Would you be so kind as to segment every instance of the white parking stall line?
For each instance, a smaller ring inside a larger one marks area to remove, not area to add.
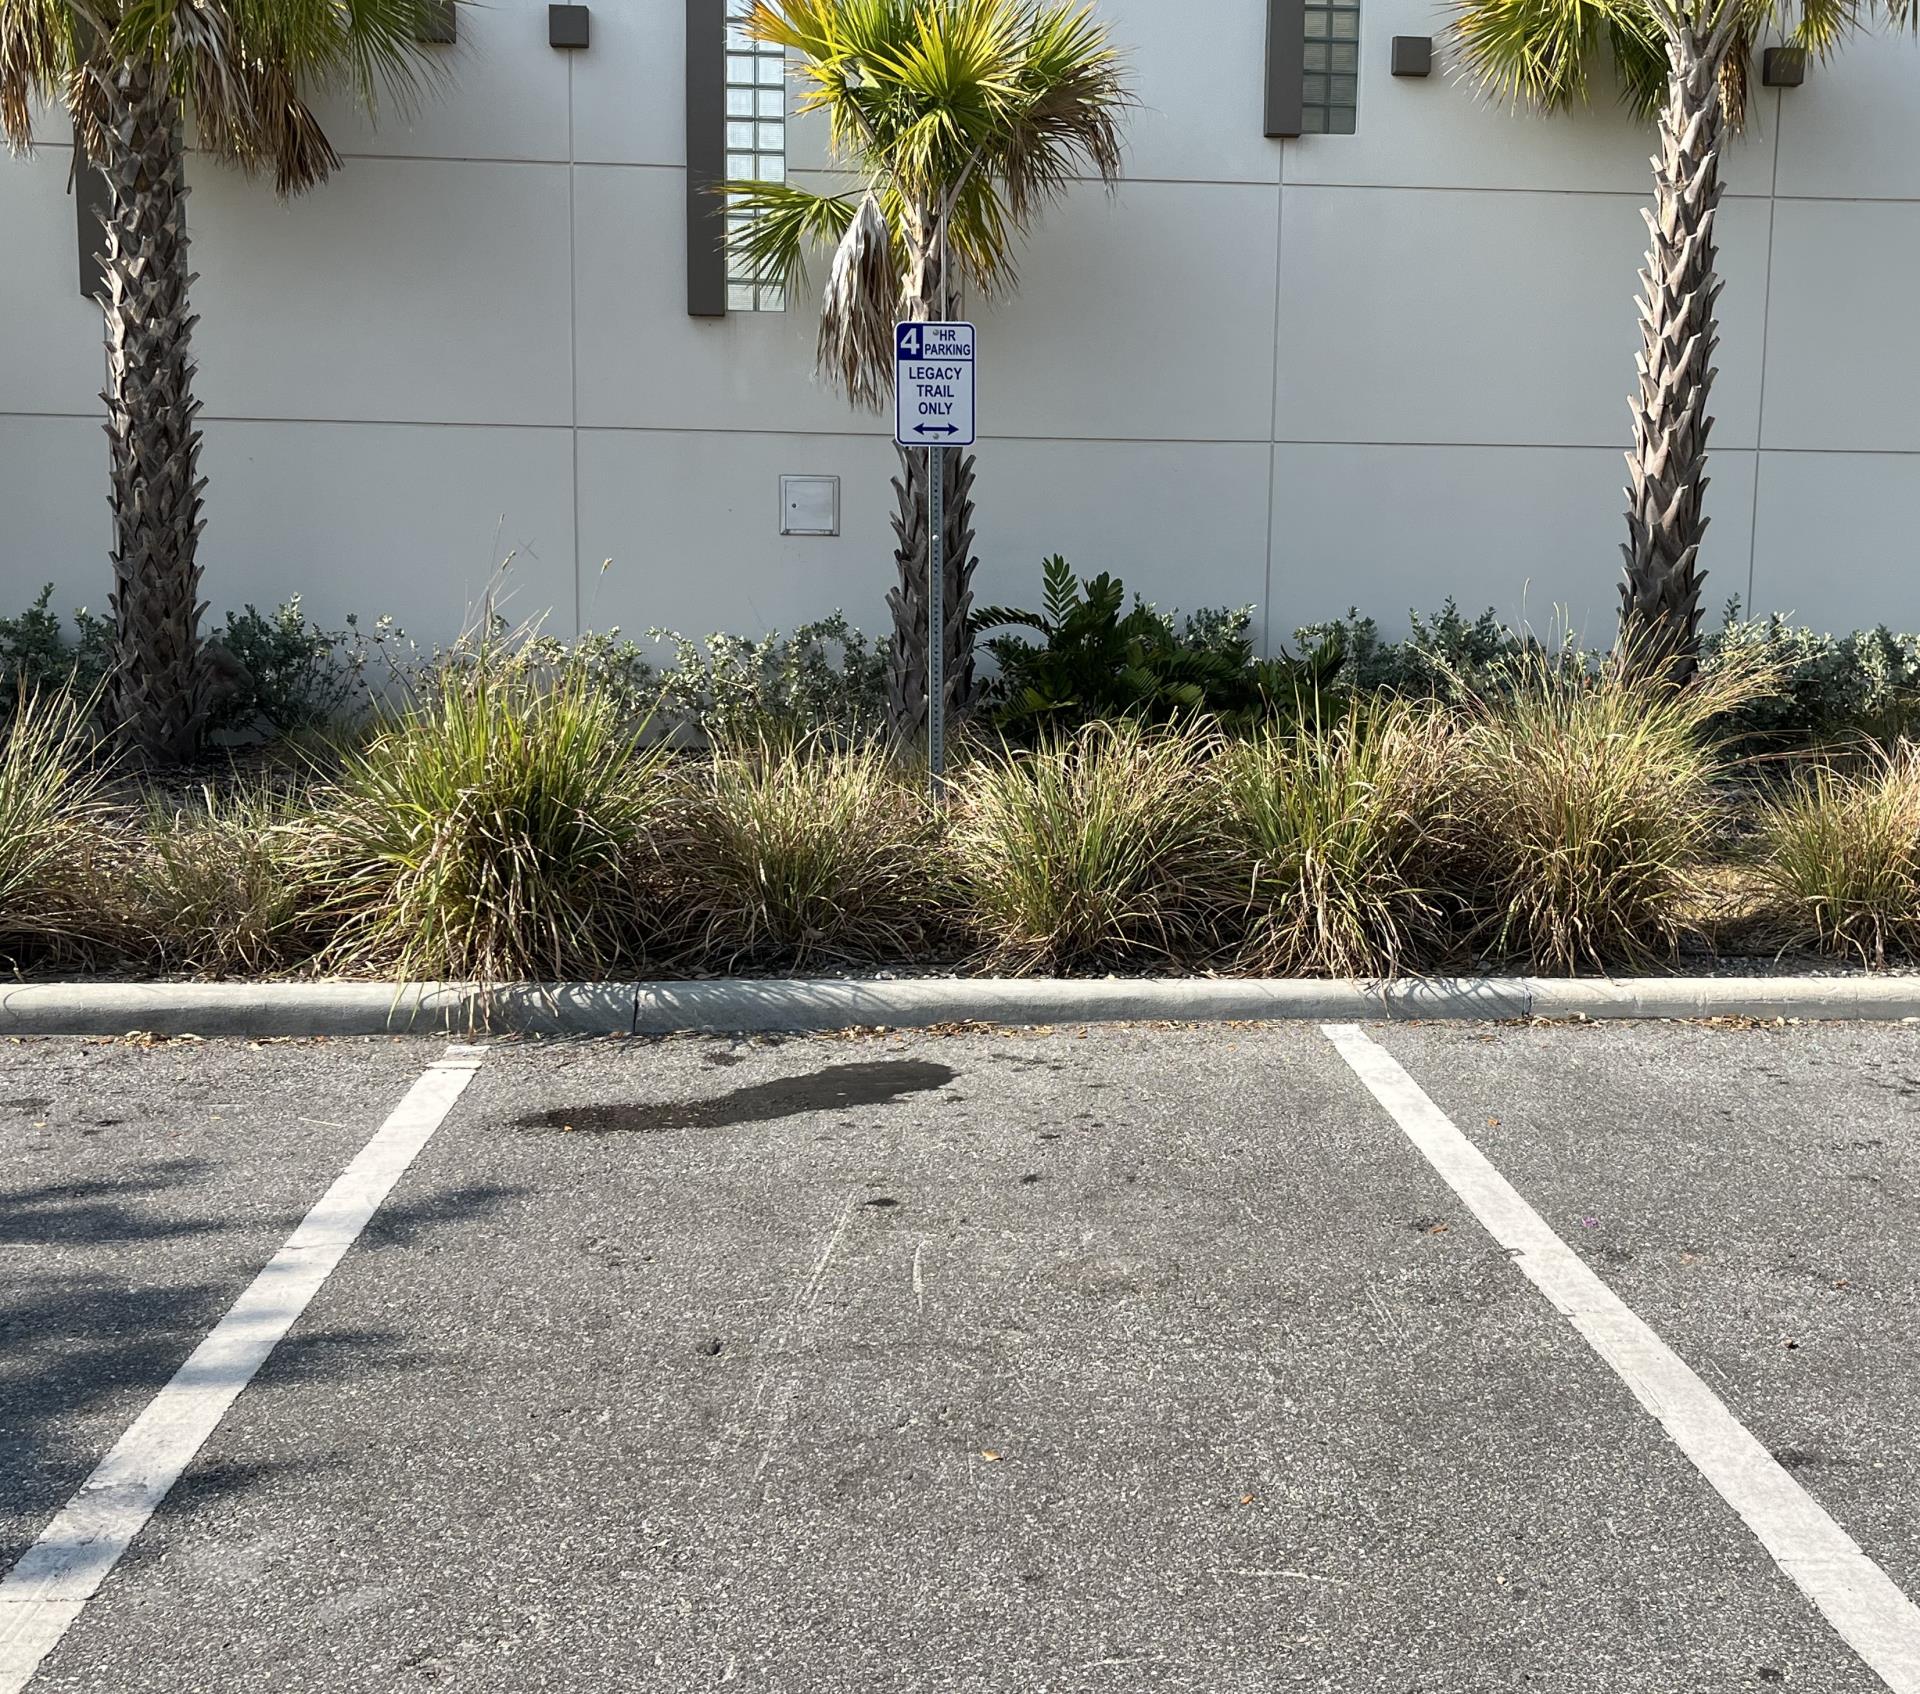
[[[28,1550],[0,1583],[0,1694],[20,1694],[259,1369],[310,1303],[393,1188],[447,1116],[483,1061],[484,1048],[455,1045],[417,1080],[403,1100]]]
[[[1653,1332],[1541,1217],[1393,1058],[1356,1025],[1327,1025],[1322,1030],[1382,1107],[1516,1265],[1605,1361],[1843,1639],[1895,1694],[1920,1694],[1920,1609],[1742,1425],[1700,1377]]]

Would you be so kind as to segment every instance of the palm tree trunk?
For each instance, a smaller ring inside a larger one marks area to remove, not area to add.
[[[105,226],[103,303],[108,367],[106,402],[115,533],[111,606],[117,634],[106,707],[132,750],[156,761],[179,762],[195,752],[206,713],[206,682],[200,646],[199,568],[196,562],[204,481],[197,473],[199,403],[193,398],[186,199],[178,106],[164,82],[144,63],[132,63],[102,80],[111,152],[103,167],[110,194]]]
[[[905,747],[928,737],[930,593],[930,487],[926,449],[898,448],[903,474],[894,480],[899,509],[894,518],[899,584],[887,595],[895,629],[889,679],[889,718],[896,743]],[[932,456],[943,473],[943,530],[944,690],[949,718],[966,707],[973,697],[973,642],[968,629],[975,567],[972,490],[975,459],[956,449],[936,449]],[[910,258],[902,289],[902,321],[930,321],[948,316],[939,210],[929,203],[909,212]]]
[[[1720,77],[1730,31],[1723,21],[1705,35],[1677,15],[1668,21],[1669,88],[1660,120],[1654,208],[1644,215],[1653,239],[1641,275],[1643,345],[1632,422],[1621,626],[1622,650],[1635,669],[1685,682],[1696,672],[1701,616],[1700,546],[1708,521],[1704,513],[1708,437],[1714,420],[1706,413],[1718,338],[1715,218],[1722,192],[1718,162],[1725,126]]]
[[[889,681],[889,720],[895,740],[904,747],[924,738],[928,731],[929,566],[930,554],[928,456],[924,449],[898,448],[903,473],[893,481],[899,507],[894,519],[899,584],[888,595],[894,630]],[[975,456],[956,450],[942,450],[933,456],[945,466],[943,588],[945,616],[945,696],[949,715],[963,711],[973,698],[973,641],[968,629],[975,569],[972,490]]]

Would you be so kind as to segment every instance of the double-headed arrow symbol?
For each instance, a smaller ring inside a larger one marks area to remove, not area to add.
[[[923,424],[916,427],[916,433],[921,435],[932,434],[957,435],[958,431],[957,426],[930,426]]]

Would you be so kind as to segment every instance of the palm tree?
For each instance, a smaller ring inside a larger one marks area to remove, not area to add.
[[[797,57],[801,112],[825,111],[834,155],[859,182],[847,193],[820,193],[790,183],[724,183],[737,257],[756,278],[802,288],[810,250],[834,249],[820,316],[817,369],[857,407],[880,409],[891,399],[895,323],[954,317],[968,292],[987,298],[1013,285],[1015,243],[1082,170],[1113,186],[1121,165],[1121,122],[1130,103],[1120,60],[1088,5],[1076,0],[755,0],[739,22],[747,36]],[[894,625],[889,711],[896,736],[910,742],[926,726],[930,483],[921,451],[902,449],[896,518],[898,585],[888,596]],[[947,705],[963,706],[972,693],[972,643],[967,628],[973,561],[972,456],[939,449],[944,498]]]
[[[1701,617],[1700,547],[1708,522],[1704,506],[1719,280],[1714,225],[1721,194],[1720,155],[1727,132],[1743,123],[1753,55],[1763,35],[1777,30],[1798,48],[1823,58],[1863,22],[1870,7],[1848,0],[1458,0],[1454,32],[1469,71],[1497,93],[1551,113],[1585,103],[1593,61],[1610,58],[1627,102],[1643,116],[1658,117],[1653,210],[1644,214],[1651,236],[1639,303],[1643,342],[1632,412],[1621,646],[1635,664],[1684,682],[1696,673]],[[1920,0],[1878,0],[1890,24],[1920,23]]]
[[[30,151],[35,103],[58,102],[69,108],[80,147],[106,179],[103,305],[108,362],[106,400],[115,541],[112,557],[115,654],[105,705],[132,751],[173,762],[193,754],[211,701],[215,672],[201,643],[197,541],[203,525],[198,449],[183,160],[189,126],[203,151],[249,172],[271,169],[278,193],[288,197],[323,181],[340,162],[306,101],[317,92],[344,87],[372,112],[381,94],[403,102],[433,77],[423,46],[433,0],[0,0],[0,128],[16,151]]]

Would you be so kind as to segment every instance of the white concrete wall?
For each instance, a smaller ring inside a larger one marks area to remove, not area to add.
[[[1258,602],[1273,637],[1356,604],[1391,626],[1445,598],[1605,638],[1612,616],[1648,137],[1611,111],[1549,122],[1490,109],[1444,73],[1420,83],[1386,75],[1389,37],[1445,29],[1431,0],[1366,0],[1359,134],[1277,143],[1261,137],[1261,0],[1103,0],[1143,97],[1121,192],[1079,191],[1032,240],[1017,300],[981,309],[980,594],[1032,600],[1043,554],[1113,571],[1165,606]],[[454,91],[409,122],[333,122],[348,168],[296,205],[212,167],[191,173],[210,516],[202,556],[216,607],[302,594],[321,618],[388,613],[428,640],[450,635],[509,552],[512,611],[555,626],[761,630],[842,608],[878,627],[891,574],[887,431],[810,382],[811,313],[691,320],[684,314],[682,7],[674,0],[597,0],[586,54],[554,53],[535,0],[498,0],[463,11]],[[1794,92],[1764,92],[1730,166],[1708,588],[1838,627],[1883,620],[1920,628],[1920,48],[1910,39],[1858,41]],[[107,540],[97,311],[77,297],[67,148],[48,144],[33,163],[0,162],[0,611],[54,580],[62,606],[103,600]],[[778,477],[794,471],[843,477],[843,535],[827,540],[778,535]],[[809,132],[794,140],[799,164],[824,164]]]

